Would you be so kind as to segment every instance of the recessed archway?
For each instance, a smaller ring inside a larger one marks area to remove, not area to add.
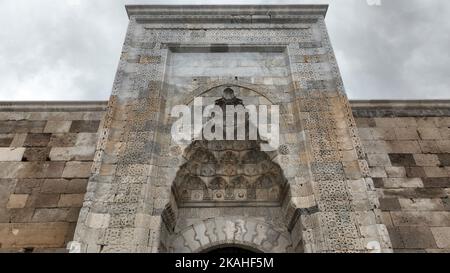
[[[291,220],[285,211],[290,209],[290,202],[285,200],[290,198],[288,181],[284,175],[283,169],[274,159],[278,152],[265,152],[261,150],[262,141],[259,137],[255,140],[248,139],[242,140],[194,140],[184,149],[183,158],[184,163],[179,166],[173,181],[171,194],[171,201],[162,214],[168,236],[161,242],[167,252],[203,252],[219,248],[226,248],[230,251],[239,251],[235,248],[244,248],[255,252],[280,253],[293,251],[290,226]],[[223,97],[215,101],[218,106],[242,104],[242,100],[236,97],[232,89],[228,85],[223,91]],[[246,120],[245,127],[250,121]]]
[[[248,254],[263,253],[259,250],[248,246],[243,245],[231,244],[221,244],[223,245],[218,245],[201,251],[201,253],[216,254]]]

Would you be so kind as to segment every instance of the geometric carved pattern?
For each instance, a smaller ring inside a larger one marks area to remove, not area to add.
[[[209,206],[213,201],[215,206],[228,205],[238,202],[242,205],[258,202],[277,204],[281,199],[287,181],[283,176],[280,166],[273,162],[268,155],[260,150],[258,141],[238,141],[214,140],[212,141],[195,141],[187,149],[187,162],[180,167],[174,182],[174,193],[180,206]],[[235,142],[245,142],[240,145]]]
[[[272,161],[268,154],[260,150],[260,140],[251,140],[247,138],[243,140],[196,140],[186,150],[186,156],[187,162],[181,166],[175,179],[173,189],[176,199],[180,206],[211,206],[213,201],[214,206],[237,204],[241,206],[250,204],[254,205],[255,202],[275,205],[279,206],[287,181],[283,175],[281,167]],[[234,96],[234,91],[227,87],[224,92],[224,97],[216,101],[226,114],[226,105],[242,105],[242,101]],[[247,117],[245,126],[249,128],[250,124]],[[284,153],[289,153],[286,145]]]
[[[169,252],[184,253],[197,253],[207,251],[217,246],[225,244],[231,244],[249,248],[259,252],[272,253],[282,253],[291,252],[292,243],[289,234],[280,231],[268,224],[250,219],[237,218],[233,219],[216,217],[201,221],[186,228],[175,235],[169,248]]]

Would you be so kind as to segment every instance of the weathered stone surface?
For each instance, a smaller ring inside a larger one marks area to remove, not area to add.
[[[95,133],[97,132],[99,127],[100,121],[90,120],[73,120],[70,129],[71,134],[72,133]]]
[[[427,226],[444,227],[450,225],[450,212],[436,211],[438,212],[426,211],[427,212],[421,211],[410,212],[408,211],[403,211],[399,212],[391,212],[391,216],[394,224],[397,226]]]
[[[49,157],[50,149],[51,148],[47,147],[45,148],[26,148],[26,149],[23,156],[23,161],[47,161]]]
[[[380,201],[380,209],[383,211],[396,211],[401,210],[401,207],[398,199],[396,198],[380,198],[379,203]]]
[[[389,154],[390,159],[393,166],[402,166],[407,167],[416,166],[416,162],[415,162],[413,154]]]
[[[94,155],[95,151],[95,146],[78,146],[76,147],[69,147],[65,148],[59,147],[55,147],[51,149],[49,157],[51,161],[89,161],[93,160]]]
[[[60,197],[58,204],[58,207],[78,207],[78,208],[82,206],[84,198],[84,194],[62,194]]]
[[[95,150],[97,137],[96,133],[69,133],[73,119],[95,119],[94,124],[98,123],[105,110],[98,108],[100,115],[90,112],[85,114],[81,111],[71,112],[70,108],[77,104],[70,103],[55,112],[40,112],[42,108],[37,108],[31,112],[9,112],[6,118],[11,118],[2,129],[12,133],[0,134],[0,223],[6,223],[0,225],[0,250],[7,249],[16,252],[25,247],[31,249],[35,252],[53,252],[59,249],[65,249],[65,244],[73,237],[75,226],[87,186],[87,178],[61,179],[67,162],[75,159],[84,160],[90,165],[93,158],[93,151],[88,157],[76,155],[75,146],[78,143],[88,143],[78,150]],[[51,147],[73,149],[75,156],[60,158],[59,162],[49,162]],[[78,129],[90,131],[89,126],[81,124]],[[7,113],[0,105],[0,119]]]
[[[47,146],[50,141],[51,135],[52,134],[46,133],[29,133],[26,138],[25,141],[24,146],[27,147],[43,147]]]
[[[68,133],[71,127],[72,122],[71,121],[57,120],[48,120],[44,129],[44,133]]]
[[[66,165],[62,174],[62,177],[67,178],[87,178],[90,176],[91,172],[91,167],[92,163],[90,162],[68,162]]]
[[[37,193],[35,194],[34,194],[29,197],[28,206],[32,207],[41,208],[56,207],[58,203],[60,196],[59,194],[49,193]]]
[[[435,228],[431,228],[431,231],[435,239],[437,247],[443,249],[450,249],[450,227],[437,227]]]
[[[36,247],[41,251],[63,248],[74,233],[74,223],[79,220],[78,238],[84,251],[105,252],[147,251],[156,252],[188,252],[205,250],[215,243],[241,244],[261,251],[280,252],[296,251],[317,252],[369,252],[378,250],[366,245],[367,240],[380,241],[383,252],[391,252],[389,237],[382,232],[387,225],[393,248],[399,252],[415,252],[450,251],[448,243],[450,152],[450,108],[443,103],[354,102],[350,106],[346,98],[320,8],[305,21],[305,10],[292,14],[303,21],[299,29],[285,14],[296,8],[282,9],[281,14],[274,6],[273,23],[242,24],[221,9],[221,16],[235,22],[231,28],[221,19],[221,24],[212,25],[194,14],[183,19],[191,22],[189,29],[178,23],[174,28],[167,16],[154,17],[155,22],[148,24],[143,20],[131,20],[107,113],[104,106],[91,110],[92,103],[55,105],[17,111],[27,106],[0,106],[0,221],[8,224],[0,224],[0,248]],[[282,146],[273,154],[245,155],[246,147],[236,146],[207,145],[197,149],[174,145],[170,137],[171,120],[166,115],[174,104],[188,104],[195,96],[206,96],[212,103],[223,95],[224,86],[230,86],[246,104],[279,104],[282,111]],[[138,17],[146,13],[145,7],[129,7],[129,12]],[[23,155],[2,153],[9,146],[24,150]],[[255,7],[251,12],[267,14],[263,7]],[[43,238],[32,238],[32,227]],[[232,16],[248,11],[240,8],[233,11]],[[176,47],[180,40],[191,47]],[[276,179],[261,173],[281,174]],[[271,206],[260,206],[262,201],[272,201]],[[209,14],[208,22],[214,21],[216,14]],[[98,128],[105,112],[104,128]],[[219,206],[228,202],[236,202],[230,207]],[[198,180],[188,180],[186,171]],[[290,29],[278,22],[290,22]],[[85,207],[80,211],[87,190]],[[283,206],[273,207],[281,199]]]
[[[400,226],[398,229],[401,238],[406,249],[417,249],[432,248],[436,248],[436,244],[433,236],[429,227],[419,226]]]
[[[2,238],[2,248],[9,248],[13,249],[32,246],[37,247],[63,247],[66,241],[66,237],[69,227],[69,223],[52,223],[48,222],[46,223],[28,223],[6,224],[0,223],[0,238]],[[39,237],[35,235],[39,233]]]
[[[9,198],[9,200],[6,206],[6,208],[11,209],[24,208],[27,202],[28,196],[30,195],[26,194],[11,194]]]
[[[18,179],[15,186],[14,191],[14,193],[19,194],[31,194],[32,192],[39,191],[39,190],[44,179]]]
[[[24,153],[25,152],[25,148],[0,148],[0,161],[21,161]]]

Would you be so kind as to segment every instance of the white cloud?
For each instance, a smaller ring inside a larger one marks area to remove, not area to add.
[[[127,19],[124,3],[165,4],[289,4],[310,3],[314,1],[242,1],[238,0],[212,1],[167,0],[163,1],[58,0],[1,0],[0,21],[0,100],[106,100],[109,96],[126,29]],[[366,0],[350,0],[328,1],[322,0],[313,3],[331,3],[326,21],[349,96],[355,99],[410,99],[437,98],[450,99],[449,54],[447,50],[449,43],[450,22],[445,15],[450,13],[450,2],[443,0],[424,1],[418,0],[381,0],[382,6],[369,6]]]

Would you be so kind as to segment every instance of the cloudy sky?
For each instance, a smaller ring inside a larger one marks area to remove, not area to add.
[[[177,0],[152,1],[100,0],[0,0],[0,100],[106,100],[109,96],[125,33],[128,19],[124,8],[125,4],[275,4],[330,3],[326,21],[350,99],[450,99],[450,19],[450,0],[349,0],[307,1],[221,0],[199,1]]]

